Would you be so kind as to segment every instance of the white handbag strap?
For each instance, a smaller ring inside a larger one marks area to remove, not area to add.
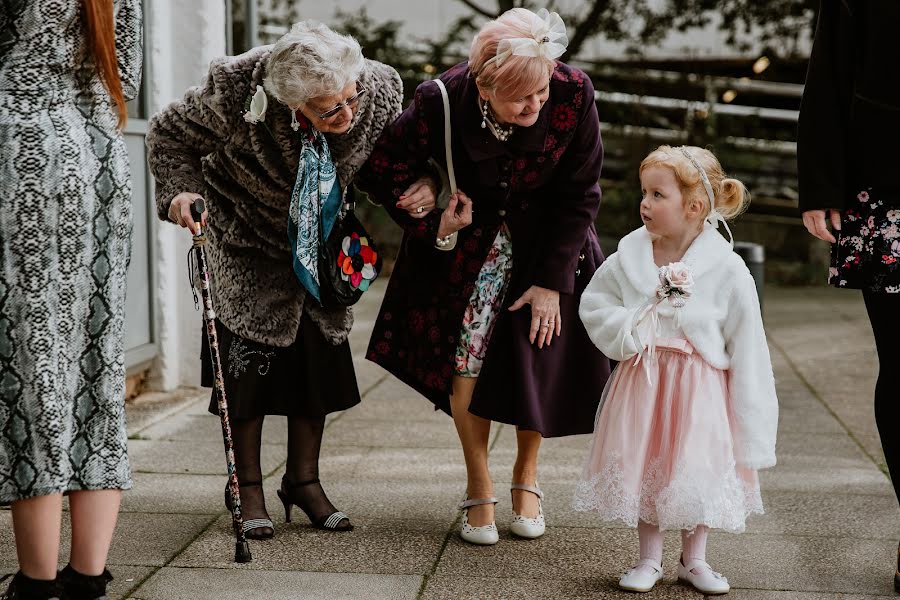
[[[450,109],[449,98],[446,88],[440,78],[432,80],[437,84],[441,92],[443,101],[444,113],[445,149],[448,177],[450,185],[451,194],[455,194],[457,189],[452,155],[451,142],[451,132]]]

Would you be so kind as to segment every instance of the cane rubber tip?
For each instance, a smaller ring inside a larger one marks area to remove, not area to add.
[[[242,542],[236,542],[235,561],[237,563],[248,563],[252,561],[252,556],[250,550],[249,544],[246,540]]]

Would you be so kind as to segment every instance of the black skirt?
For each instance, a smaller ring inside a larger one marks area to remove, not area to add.
[[[265,415],[300,416],[310,418],[317,418],[352,407],[361,402],[349,344],[346,340],[338,345],[331,345],[305,313],[302,317],[297,338],[292,345],[285,347],[268,346],[241,337],[231,332],[217,319],[216,326],[230,419],[247,419]],[[201,386],[213,387],[214,375],[210,357],[208,340],[204,328],[202,333],[201,368]],[[212,393],[208,412],[218,415],[218,406],[215,391]]]

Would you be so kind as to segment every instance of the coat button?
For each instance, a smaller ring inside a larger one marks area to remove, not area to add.
[[[504,181],[499,184],[502,189],[507,189],[508,187],[508,183]]]
[[[585,254],[581,254],[579,257],[579,261],[583,261],[585,258]]]
[[[499,209],[497,214],[502,217],[506,215],[506,211],[503,209]]]
[[[575,274],[577,276],[579,276],[581,271],[579,270],[581,269],[576,269]]]

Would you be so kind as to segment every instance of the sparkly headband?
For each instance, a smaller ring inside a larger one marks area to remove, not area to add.
[[[502,39],[498,44],[496,55],[487,61],[484,66],[496,61],[498,69],[506,59],[513,55],[536,57],[542,57],[553,61],[566,51],[568,40],[565,25],[558,13],[550,13],[542,7],[536,14],[540,21],[533,24],[530,37]]]
[[[728,233],[732,247],[734,244],[733,236],[725,219],[717,209],[715,203],[715,196],[711,184],[705,171],[698,161],[693,157],[686,147],[682,146],[677,149],[691,162],[691,164],[696,168],[700,175],[702,183],[710,201],[710,212],[704,220],[717,229],[720,220]]]

